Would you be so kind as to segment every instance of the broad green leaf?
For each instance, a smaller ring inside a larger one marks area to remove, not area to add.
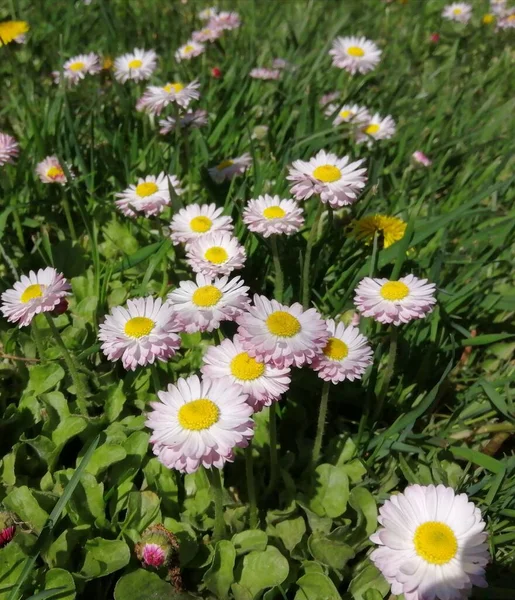
[[[60,588],[60,591],[59,591],[46,597],[48,598],[58,600],[74,600],[76,596],[75,582],[71,574],[66,570],[58,568],[48,570],[45,574],[44,589],[46,592],[55,588]]]
[[[145,465],[143,470],[148,488],[155,492],[159,496],[163,510],[168,516],[178,517],[178,498],[177,473],[167,468],[155,458],[151,458]]]
[[[352,580],[349,587],[349,590],[354,600],[366,600],[364,594],[370,590],[377,590],[384,597],[390,589],[390,586],[375,566],[371,564],[367,564]]]
[[[7,600],[11,587],[15,584],[23,569],[26,558],[25,554],[15,539],[13,541],[0,550],[0,600]]]
[[[340,570],[344,568],[348,561],[354,557],[355,553],[352,547],[340,540],[335,536],[322,536],[319,534],[312,534],[308,541],[308,547],[313,557],[320,562],[334,569]]]
[[[229,598],[229,590],[231,585],[234,581],[234,576],[233,571],[236,558],[236,551],[233,543],[226,540],[222,540],[216,544],[213,561],[210,567],[204,575],[203,580],[209,590],[218,598],[225,600]]]
[[[268,542],[268,536],[264,531],[256,529],[257,530],[248,530],[235,534],[232,539],[232,543],[236,549],[237,554],[245,554],[249,552],[257,550],[260,551],[264,551]]]
[[[78,544],[87,539],[91,530],[88,524],[77,527],[68,527],[54,540],[45,552],[43,552],[43,556],[46,562],[51,568],[58,567],[66,568],[70,566],[69,562],[72,556],[72,553],[76,548]]]
[[[96,449],[87,467],[86,471],[97,477],[113,464],[119,462],[125,458],[127,454],[124,448],[120,446],[112,444],[103,444]]]
[[[84,548],[84,561],[82,566],[78,575],[87,580],[105,576],[118,570],[126,566],[130,560],[130,552],[129,548],[125,542],[121,540],[109,540],[97,537],[87,541]]]
[[[123,524],[123,528],[133,528],[141,532],[153,523],[161,521],[160,502],[159,497],[153,492],[149,490],[141,492],[131,492],[128,499],[127,516]]]
[[[306,531],[306,524],[303,517],[299,517],[279,522],[275,526],[278,535],[283,542],[287,550],[290,552],[294,549],[301,540]]]
[[[65,371],[57,362],[48,362],[47,363],[33,366],[29,368],[29,385],[36,395],[40,395],[47,392],[58,384],[65,377]]]
[[[295,595],[294,600],[324,600],[341,600],[341,597],[330,578],[322,573],[310,572],[300,578],[297,582],[299,589]]]
[[[345,470],[344,466],[335,466],[328,464],[322,464],[317,467],[315,471],[315,488],[313,497],[310,501],[310,509],[320,516],[323,517],[337,518],[345,512],[349,495],[349,480]]]
[[[176,592],[171,584],[164,581],[155,573],[141,569],[137,570],[122,576],[117,583],[114,592],[114,600],[193,600],[193,596],[186,593],[180,593]]]
[[[103,495],[103,484],[98,483],[93,475],[84,471],[69,501],[66,510],[70,518],[74,525],[81,525],[87,523],[94,524],[98,518],[101,523],[106,523],[105,514],[105,507]],[[56,483],[57,481],[56,492],[65,487],[74,475],[75,469],[68,469],[64,471],[55,472]]]
[[[68,441],[79,434],[86,429],[88,423],[86,419],[79,415],[70,415],[63,418],[52,433],[52,439],[58,448],[62,448]]]
[[[115,421],[120,414],[126,401],[126,397],[123,391],[123,383],[121,380],[117,386],[110,386],[106,391],[107,398],[104,409],[106,417],[109,422]]]
[[[244,599],[249,593],[251,598],[258,598],[260,593],[264,590],[281,584],[287,578],[289,571],[289,567],[288,562],[278,549],[269,545],[265,551],[253,551],[246,555],[243,560],[243,567],[240,578],[237,585],[232,588],[236,600]]]
[[[371,493],[365,487],[360,487],[351,489],[349,503],[358,515],[358,521],[352,532],[352,543],[358,543],[360,536],[367,538],[377,529],[377,517],[378,513],[376,503]]]
[[[3,502],[6,508],[17,514],[20,519],[28,524],[36,533],[40,533],[48,518],[48,514],[45,510],[41,508],[31,491],[27,486],[22,486],[13,489],[5,498]]]

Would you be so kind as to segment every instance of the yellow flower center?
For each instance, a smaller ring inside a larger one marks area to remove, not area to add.
[[[431,564],[440,565],[444,565],[457,555],[458,545],[456,536],[450,527],[442,522],[433,521],[429,521],[419,526],[416,530],[413,540],[417,554],[427,562]]]
[[[193,218],[190,222],[190,227],[193,232],[200,233],[204,233],[210,230],[212,224],[212,220],[205,216],[198,216]]]
[[[124,329],[125,334],[133,338],[140,338],[144,336],[149,335],[155,326],[155,322],[150,319],[146,317],[133,317],[126,322]]]
[[[342,341],[334,337],[330,337],[323,351],[324,355],[332,360],[339,361],[347,357],[348,353],[348,346]]]
[[[46,174],[48,178],[55,179],[64,175],[64,173],[61,167],[55,166],[53,166],[48,169]]]
[[[219,302],[223,295],[221,291],[216,287],[211,285],[207,285],[198,288],[193,294],[192,298],[192,302],[197,306],[204,307],[209,307],[213,306]]]
[[[490,24],[494,22],[495,18],[493,14],[485,14],[482,19],[483,24]]]
[[[377,133],[379,131],[380,127],[378,124],[370,124],[365,128],[364,132],[369,135],[373,135]]]
[[[184,89],[184,85],[182,83],[176,82],[174,83],[169,83],[165,85],[163,89],[167,92],[169,93],[173,90],[176,93],[178,93]]]
[[[43,294],[43,287],[39,284],[32,284],[25,289],[20,298],[22,303],[27,303],[31,300],[41,297]]]
[[[223,247],[217,246],[213,246],[206,251],[204,256],[206,260],[212,263],[217,264],[221,264],[227,261],[228,257],[229,257],[227,251]]]
[[[511,22],[515,21],[515,14],[514,14],[507,16],[507,21]]]
[[[201,431],[209,428],[219,420],[220,416],[220,412],[218,406],[213,402],[206,398],[196,399],[181,406],[178,412],[178,420],[182,428],[193,431]]]
[[[257,361],[253,358],[249,356],[246,352],[242,352],[233,358],[230,364],[230,369],[233,376],[238,379],[244,381],[252,381],[262,376],[265,371],[265,365]]]
[[[113,61],[111,57],[107,56],[105,58],[104,56],[102,67],[105,70],[110,70],[113,65]]]
[[[195,47],[189,44],[184,47],[184,51],[185,53],[189,53],[193,51]]]
[[[153,194],[158,191],[158,187],[155,183],[151,182],[146,182],[139,184],[136,188],[136,194],[141,197],[147,197]]]
[[[462,13],[462,9],[460,8],[456,8],[453,10],[453,14],[456,15],[460,15]]]
[[[29,27],[28,23],[24,21],[7,21],[0,23],[0,46],[11,42],[28,31]]]
[[[228,159],[227,159],[218,164],[216,168],[219,170],[223,170],[233,165],[234,163],[232,160]]]
[[[139,69],[143,64],[142,60],[138,59],[132,59],[128,64],[129,69]]]
[[[354,57],[363,57],[365,53],[363,49],[360,47],[356,46],[352,46],[347,49],[347,53],[351,56]]]
[[[266,208],[263,212],[263,216],[268,219],[272,219],[283,218],[286,214],[285,210],[284,210],[279,206],[271,206]]]
[[[397,281],[389,281],[382,286],[380,290],[380,294],[383,299],[391,301],[399,301],[405,298],[409,293],[409,289],[407,285],[401,282]]]
[[[266,319],[266,324],[270,332],[274,335],[281,337],[293,337],[301,331],[301,325],[298,319],[287,312],[283,311],[275,311]]]
[[[320,181],[325,183],[329,183],[337,181],[341,179],[341,170],[334,166],[326,164],[318,167],[313,171],[313,177]]]
[[[85,67],[85,63],[81,61],[77,61],[68,66],[69,70],[76,72],[80,71]]]
[[[345,111],[341,111],[339,115],[341,117],[339,118],[345,119],[349,118],[352,114],[353,113],[349,110],[343,110]]]

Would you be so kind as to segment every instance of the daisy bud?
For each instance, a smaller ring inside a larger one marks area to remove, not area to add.
[[[4,547],[11,542],[15,534],[16,530],[15,522],[11,513],[5,512],[0,512],[0,549]]]
[[[171,563],[174,552],[178,551],[178,542],[174,535],[170,532],[161,524],[151,526],[144,531],[142,535],[142,540],[135,547],[136,554],[144,567],[150,567],[159,568],[163,566],[168,567]]]
[[[415,151],[412,155],[413,160],[417,163],[425,167],[428,167],[432,165],[432,162],[423,152],[419,151]]]
[[[430,42],[435,44],[439,42],[440,40],[440,34],[439,34],[435,32],[430,35]]]
[[[53,311],[53,314],[57,316],[65,313],[68,309],[68,301],[64,298],[62,298],[59,303],[55,307]]]
[[[218,67],[214,67],[213,69],[212,67],[211,73],[214,78],[219,79],[222,77],[222,72]]]

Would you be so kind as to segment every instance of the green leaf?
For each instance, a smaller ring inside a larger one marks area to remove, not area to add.
[[[52,362],[33,366],[29,368],[29,387],[36,395],[40,395],[50,390],[58,384],[65,376],[65,371],[58,363]]]
[[[161,501],[161,505],[165,514],[178,517],[178,492],[176,472],[168,469],[160,462],[155,458],[151,458],[145,465],[143,470],[148,488],[157,493]]]
[[[341,597],[330,578],[322,573],[310,572],[300,578],[297,582],[299,589],[295,595],[294,600],[324,600],[341,600]]]
[[[349,480],[345,470],[344,466],[335,466],[328,464],[322,464],[317,467],[315,471],[316,478],[314,495],[310,502],[310,507],[318,516],[334,518],[338,517],[345,512],[349,495]]]
[[[125,458],[127,454],[124,448],[118,445],[110,444],[103,444],[96,450],[91,459],[86,470],[94,476],[96,477],[107,469],[113,464],[119,462]]]
[[[381,595],[383,597],[390,591],[390,586],[376,567],[371,564],[367,564],[352,580],[349,587],[349,590],[354,600],[366,600],[365,593],[370,590],[377,590]]]
[[[464,447],[451,447],[450,450],[455,457],[464,459],[490,471],[497,474],[505,469],[504,465],[499,461],[494,458],[480,452]]]
[[[281,584],[287,578],[289,571],[289,565],[287,559],[273,546],[268,546],[265,551],[252,551],[244,557],[243,563],[243,567],[240,578],[237,584],[233,584],[232,589],[236,600],[243,600],[249,597],[254,599],[259,597],[260,593],[264,590]]]
[[[278,523],[275,527],[278,535],[284,544],[287,550],[290,552],[299,544],[306,531],[306,524],[303,517],[297,517],[297,518],[286,520]]]
[[[257,530],[248,530],[238,533],[233,536],[232,541],[238,555],[247,553],[256,550],[261,551],[265,551],[268,541],[268,536],[264,531],[256,529]]]
[[[463,346],[478,346],[491,344],[507,339],[514,337],[514,334],[502,333],[497,334],[487,334],[469,338],[462,339],[459,343]]]
[[[131,492],[129,495],[127,511],[127,516],[124,522],[124,528],[134,528],[141,532],[154,522],[161,521],[160,502],[160,498],[153,492],[149,490],[141,492]]]
[[[510,410],[504,398],[499,394],[491,383],[483,379],[482,379],[477,382],[479,383],[494,406],[502,414],[511,421],[515,421],[515,416]]]
[[[0,600],[6,600],[8,596],[8,593],[22,572],[27,557],[18,543],[15,540],[0,550]]]
[[[40,533],[44,526],[48,518],[48,513],[42,509],[30,490],[27,486],[21,486],[13,489],[6,497],[3,502],[6,508],[18,515],[20,519],[28,524],[36,533]]]
[[[340,570],[344,568],[348,561],[355,556],[354,549],[342,541],[332,534],[328,536],[323,536],[319,534],[312,534],[308,541],[308,547],[313,557],[320,562],[334,569]]]
[[[44,588],[43,589],[48,591],[58,587],[58,591],[46,596],[48,598],[54,598],[57,600],[73,600],[76,596],[76,591],[74,579],[70,573],[63,569],[56,568],[48,570],[45,574]]]
[[[99,518],[101,522],[105,522],[105,507],[103,495],[103,485],[97,482],[94,476],[84,471],[70,498],[67,508],[67,512],[74,525],[80,525],[88,523],[92,525]],[[55,472],[55,478],[59,487],[63,488],[68,485],[77,471],[73,469],[68,469],[64,471]]]
[[[86,418],[78,415],[69,415],[61,420],[55,429],[52,433],[52,440],[58,448],[62,448],[69,440],[78,435],[85,430],[88,424]]]
[[[109,422],[115,421],[120,414],[126,401],[126,397],[123,391],[123,381],[119,381],[117,386],[110,386],[106,391],[107,398],[104,409],[106,417]]]
[[[143,569],[139,569],[121,577],[117,583],[114,592],[114,600],[193,600],[193,596],[186,593],[180,593],[176,592],[171,584],[164,581],[155,573],[150,572]]]
[[[99,537],[86,541],[84,551],[85,555],[84,562],[78,575],[87,580],[105,576],[118,570],[126,566],[130,560],[130,552],[129,548],[125,542],[121,540],[109,540]]]
[[[112,274],[117,273],[134,267],[156,254],[160,250],[161,246],[165,244],[167,240],[161,241],[142,248],[124,259],[113,267]]]
[[[377,517],[378,513],[376,503],[372,494],[365,487],[358,487],[352,489],[350,494],[349,501],[350,506],[355,510],[358,516],[358,521],[352,535],[351,539],[357,542],[360,535],[367,538],[377,529]]]
[[[234,576],[233,572],[236,558],[236,551],[233,543],[226,540],[222,540],[216,544],[213,561],[210,567],[206,572],[203,578],[207,588],[218,598],[225,600],[229,598],[229,590],[231,585],[234,581]]]

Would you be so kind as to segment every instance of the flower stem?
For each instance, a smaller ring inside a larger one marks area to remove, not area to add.
[[[161,389],[159,374],[157,369],[157,365],[155,363],[150,366],[151,371],[151,375],[153,383],[154,391],[156,395]]]
[[[247,488],[249,503],[249,523],[251,529],[256,529],[258,526],[258,522],[257,507],[255,485],[253,467],[252,442],[249,443],[245,450]]]
[[[377,421],[380,417],[382,413],[385,399],[393,373],[396,358],[398,341],[398,330],[396,326],[391,325],[390,336],[390,344],[387,364],[383,381],[377,400],[377,402],[373,420]]]
[[[312,466],[315,468],[320,457],[326,421],[330,386],[330,382],[325,381],[323,385],[320,405],[318,419],[316,436],[313,449],[312,460]]]
[[[282,302],[284,285],[284,281],[283,272],[281,266],[276,235],[271,235],[271,241],[272,253],[274,265],[275,279],[275,298],[278,302]]]
[[[269,408],[269,433],[270,455],[270,477],[268,486],[266,492],[266,496],[270,495],[274,490],[278,478],[279,470],[277,448],[277,434],[276,411],[276,404],[274,401]]]
[[[323,205],[320,201],[310,232],[305,253],[302,278],[302,300],[303,308],[306,309],[309,307],[311,293],[310,280],[310,267],[312,250],[316,240],[319,223],[323,210]]]
[[[226,529],[224,520],[223,497],[223,491],[221,477],[221,471],[216,468],[211,469],[207,469],[206,472],[211,485],[211,490],[215,508],[215,519],[213,537],[213,541],[217,541],[224,538]]]
[[[377,265],[378,238],[378,233],[377,230],[374,234],[372,254],[370,260],[369,275],[370,279],[374,277],[374,273]]]
[[[65,216],[70,233],[73,241],[77,241],[77,237],[73,220],[70,209],[70,205],[64,191],[62,194],[62,204]]]
[[[41,361],[45,361],[46,357],[44,348],[43,344],[43,340],[41,332],[37,324],[38,314],[32,321],[32,331],[38,355]]]

